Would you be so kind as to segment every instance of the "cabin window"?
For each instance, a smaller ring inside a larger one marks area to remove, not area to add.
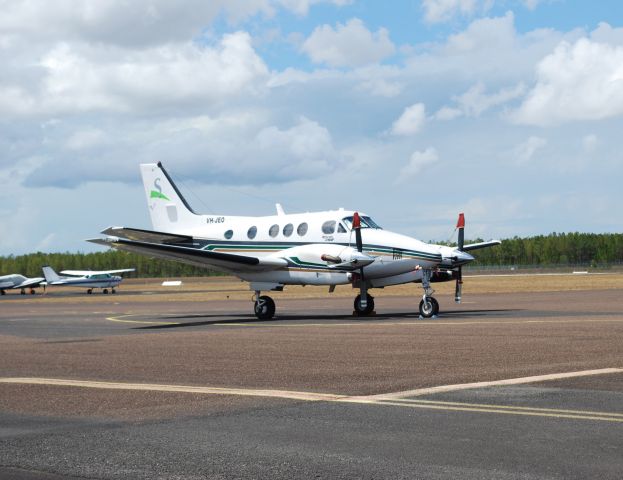
[[[323,223],[322,228],[322,232],[325,234],[331,234],[335,233],[336,225],[337,222],[334,220],[330,220]]]
[[[297,233],[299,236],[303,236],[307,233],[308,229],[308,224],[304,222],[303,221],[297,228]]]
[[[277,236],[279,232],[279,225],[275,224],[270,227],[269,232],[270,237],[274,237],[273,238]]]
[[[233,236],[233,230],[227,230],[224,235],[225,238],[227,239],[231,239]]]
[[[293,225],[291,224],[287,224],[283,229],[283,235],[286,237],[288,237],[292,235],[293,231]]]
[[[255,226],[251,226],[253,227],[250,227],[247,233],[248,238],[250,239],[254,239],[256,237],[257,233],[257,227]]]
[[[345,228],[342,224],[343,223],[338,223],[338,233],[345,233],[347,232]]]

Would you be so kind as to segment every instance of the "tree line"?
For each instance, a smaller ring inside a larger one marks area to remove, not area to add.
[[[547,266],[582,265],[590,266],[619,264],[623,263],[623,234],[559,233],[523,238],[516,237],[503,240],[501,245],[472,252],[477,259],[471,266]],[[128,268],[136,268],[136,272],[124,275],[128,277],[176,277],[221,275],[221,273],[176,262],[149,258],[145,256],[111,249],[103,252],[87,253],[37,253],[15,256],[0,256],[0,275],[19,273],[29,277],[41,276],[41,267],[48,264],[58,271],[63,270],[108,270]],[[476,239],[472,242],[479,242],[483,239]]]
[[[501,245],[472,252],[476,258],[472,266],[556,266],[573,265],[602,266],[623,263],[623,234],[562,233],[554,233],[547,235],[542,235],[525,238],[516,237],[503,240]]]

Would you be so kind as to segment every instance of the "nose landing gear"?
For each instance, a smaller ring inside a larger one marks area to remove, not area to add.
[[[419,313],[422,318],[427,318],[436,317],[439,312],[439,302],[432,296],[434,292],[430,285],[432,274],[432,269],[422,269],[422,286],[424,290],[424,294],[419,305]]]

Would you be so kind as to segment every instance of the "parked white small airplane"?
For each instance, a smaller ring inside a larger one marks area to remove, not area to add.
[[[111,274],[135,271],[135,269],[124,269],[100,271],[65,270],[60,273],[67,276],[60,276],[49,266],[42,267],[44,276],[48,286],[60,286],[87,287],[87,294],[92,294],[93,288],[101,288],[103,294],[108,294],[109,287],[112,294],[116,293],[115,287],[119,285],[124,278]]]
[[[28,278],[19,274],[12,274],[10,275],[0,276],[0,295],[6,295],[6,290],[13,289],[20,289],[22,295],[26,294],[26,289],[29,289],[31,294],[36,293],[34,289],[40,286],[45,279],[40,277],[32,278]]]
[[[459,239],[457,248],[425,243],[413,238],[381,229],[368,215],[345,209],[301,214],[286,214],[278,203],[276,216],[258,217],[201,215],[194,212],[163,167],[159,164],[141,164],[141,171],[154,231],[113,226],[103,231],[108,237],[89,241],[110,247],[231,273],[248,282],[255,293],[255,315],[260,319],[271,319],[276,311],[274,301],[268,296],[261,295],[261,291],[282,290],[285,285],[327,285],[332,292],[336,285],[351,284],[360,291],[354,302],[355,311],[361,315],[368,315],[374,310],[374,300],[367,289],[421,281],[425,290],[418,310],[423,318],[438,314],[439,304],[432,294],[431,282],[456,280],[456,301],[460,303],[462,281],[461,266],[474,260],[469,251],[499,244],[497,240],[469,245],[463,245],[464,215],[459,215]]]

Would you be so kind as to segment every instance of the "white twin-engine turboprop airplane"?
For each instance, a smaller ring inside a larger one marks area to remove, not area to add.
[[[374,300],[368,289],[421,281],[424,291],[419,308],[421,317],[432,317],[439,312],[439,304],[432,296],[431,282],[456,280],[456,301],[461,302],[461,266],[474,260],[469,251],[499,244],[498,240],[463,246],[464,216],[459,215],[459,239],[457,248],[423,243],[417,239],[383,230],[366,214],[344,209],[300,214],[286,214],[278,203],[276,216],[254,217],[206,215],[194,213],[162,165],[158,164],[141,164],[141,171],[154,231],[114,226],[103,231],[108,237],[89,241],[114,248],[227,272],[249,282],[251,290],[255,291],[255,315],[260,319],[271,319],[275,312],[275,303],[269,296],[261,295],[261,291],[281,291],[285,285],[328,285],[332,292],[336,285],[351,284],[360,291],[354,302],[355,311],[360,315],[368,315],[374,310]]]

